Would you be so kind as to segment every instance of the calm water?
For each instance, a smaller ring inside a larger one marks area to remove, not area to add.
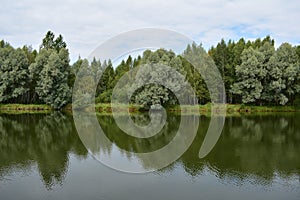
[[[210,121],[209,117],[200,116],[200,127],[197,135],[193,143],[184,155],[173,164],[157,172],[135,175],[115,171],[101,164],[89,154],[78,136],[71,116],[58,113],[51,114],[20,114],[14,115],[0,114],[0,199],[6,200],[13,199],[88,199],[119,200],[175,199],[244,199],[300,199],[300,114],[282,114],[257,116],[227,117],[222,135],[212,152],[203,159],[198,159],[198,153]],[[147,139],[138,139],[125,135],[119,130],[111,116],[98,116],[99,122],[112,142],[123,149],[134,152],[147,152],[161,147],[168,143],[174,136],[180,120],[180,116],[167,116],[168,127],[158,136]],[[144,123],[150,119],[146,116],[135,116],[134,120],[138,123]],[[113,146],[105,146],[96,150],[112,153]],[[193,116],[184,116],[188,120],[193,120]],[[127,159],[136,159],[129,155]]]

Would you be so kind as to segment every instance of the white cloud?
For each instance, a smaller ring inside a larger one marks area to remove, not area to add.
[[[222,38],[228,39],[231,38],[236,40],[241,37],[249,38],[262,37],[269,33],[279,43],[286,41],[295,44],[299,43],[300,27],[298,24],[300,4],[299,0],[292,0],[288,1],[280,0],[256,0],[248,1],[226,0],[213,0],[209,1],[193,0],[183,0],[163,1],[159,0],[147,1],[134,0],[126,1],[119,1],[115,0],[105,1],[90,0],[84,1],[68,1],[48,0],[44,1],[34,0],[15,1],[11,0],[2,0],[0,10],[0,19],[1,23],[0,32],[0,38],[5,39],[15,46],[19,46],[25,44],[32,44],[36,49],[47,30],[51,30],[58,34],[62,34],[67,42],[73,62],[79,54],[83,57],[87,57],[100,43],[121,32],[147,27],[162,28],[170,29],[185,34],[197,42],[202,42],[205,47],[213,46]]]

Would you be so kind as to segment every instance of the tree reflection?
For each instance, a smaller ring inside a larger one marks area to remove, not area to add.
[[[253,176],[256,180],[268,183],[272,181],[276,174],[283,176],[288,176],[296,174],[300,175],[300,160],[299,156],[300,148],[300,124],[296,122],[300,115],[294,114],[281,114],[279,115],[250,115],[239,117],[227,117],[222,135],[217,144],[209,155],[203,159],[199,159],[198,154],[211,118],[202,116],[200,118],[200,125],[197,136],[191,146],[177,162],[182,164],[187,173],[193,176],[201,174],[205,168],[210,168],[221,180],[225,177],[237,178],[242,180]],[[125,134],[115,124],[112,116],[98,116],[98,121],[109,139],[115,144],[126,151],[132,152],[150,152],[160,148],[170,142],[176,133],[181,116],[169,115],[167,119],[167,124],[159,134],[147,139],[139,139]],[[137,123],[147,123],[147,116],[133,117],[133,120]],[[140,159],[145,167],[149,165],[148,161]],[[184,120],[193,120],[193,116],[185,116]],[[163,170],[170,170],[173,166],[171,165]],[[131,157],[129,152],[127,157]],[[98,150],[101,151],[101,145]]]
[[[127,151],[134,152],[142,153],[146,152],[150,152],[161,148],[170,142],[174,137],[179,126],[180,116],[168,116],[166,124],[161,131],[157,134],[153,136],[146,139],[144,138],[138,138],[128,135],[118,128],[111,115],[106,117],[100,116],[98,120],[104,132],[109,139],[119,147]],[[137,124],[142,125],[147,125],[150,121],[149,115],[144,114],[142,115],[136,115],[132,116],[133,121]],[[118,116],[121,118],[123,116]]]
[[[213,150],[205,159],[201,160],[196,156],[206,132],[205,128],[199,130],[197,137],[190,149],[183,155],[181,160],[184,164],[187,171],[193,175],[196,175],[202,171],[205,165],[211,169],[222,179],[225,177],[234,177],[240,179],[245,179],[253,176],[257,180],[266,183],[270,183],[277,174],[281,176],[290,176],[295,174],[300,175],[300,160],[299,156],[300,148],[300,126],[297,120],[300,116],[295,114],[282,114],[278,115],[251,116],[235,117],[227,117],[223,132],[217,144]],[[201,124],[208,124],[209,119],[201,118]]]
[[[31,167],[32,163],[37,163],[38,169],[46,188],[51,189],[52,186],[56,184],[62,184],[68,167],[68,163],[69,153],[73,153],[84,158],[87,154],[87,152],[76,133],[72,118],[73,117],[56,112],[49,115],[44,114],[0,115],[0,155],[1,159],[0,168],[0,176],[4,175],[12,169],[16,167],[21,167],[23,170]]]
[[[173,164],[165,168],[162,172],[169,170],[179,164],[193,177],[203,173],[208,169],[221,180],[228,178],[232,181],[253,179],[262,183],[271,184],[276,176],[286,177],[300,175],[300,126],[298,122],[300,115],[296,113],[291,114],[263,115],[249,115],[238,117],[227,117],[221,137],[210,154],[203,159],[199,159],[198,154],[210,121],[209,117],[201,116],[198,134],[189,149]],[[68,168],[70,152],[82,159],[87,156],[87,151],[81,142],[76,132],[72,116],[58,113],[49,114],[24,114],[16,115],[0,114],[0,177],[9,174],[16,169],[28,170],[36,163],[45,186],[49,189],[54,185],[63,183]],[[128,135],[120,130],[111,115],[99,115],[98,120],[107,137],[116,145],[126,152],[128,159],[140,159],[144,168],[153,167],[152,161],[141,158],[132,158],[131,152],[151,152],[161,148],[169,143],[175,136],[180,123],[181,117],[168,114],[167,122],[163,129],[156,135],[149,138],[136,138]],[[103,152],[107,154],[112,154],[112,145],[101,146],[99,135],[87,135],[85,143],[91,144],[91,152]],[[137,115],[132,117],[133,121],[141,125],[149,123],[150,118],[146,115]],[[182,119],[190,121],[194,120],[194,116],[186,115]],[[161,155],[161,160],[169,155]],[[187,134],[189,130],[187,126],[186,130]],[[186,140],[183,135],[182,141]]]

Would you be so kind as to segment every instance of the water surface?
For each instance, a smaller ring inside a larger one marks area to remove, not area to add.
[[[233,117],[227,117],[221,137],[212,151],[203,159],[198,158],[198,153],[210,121],[209,117],[201,116],[199,129],[196,138],[190,147],[176,162],[161,170],[152,173],[132,175],[116,171],[105,166],[97,161],[87,152],[78,135],[71,115],[58,113],[50,114],[0,114],[0,199],[103,199],[107,200],[134,199],[228,199],[300,199],[300,115],[296,113],[264,115],[249,115]],[[116,125],[112,117],[108,115],[103,116],[99,115],[98,119],[108,138],[113,142],[113,146],[96,146],[95,151],[104,152],[109,154],[114,152],[114,145],[131,152],[148,152],[162,147],[172,140],[180,122],[180,116],[168,115],[167,124],[161,133],[148,139],[138,139],[124,134]],[[145,115],[133,116],[136,123],[147,123],[149,117]],[[183,116],[188,120],[193,120],[193,116]],[[128,154],[127,159],[138,159]]]

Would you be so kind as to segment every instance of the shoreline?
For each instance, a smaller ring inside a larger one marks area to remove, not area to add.
[[[242,113],[241,114],[254,113],[291,112],[299,112],[300,108],[295,106],[255,106],[239,104],[226,104],[226,114]],[[27,113],[52,112],[56,110],[45,104],[0,104],[0,113],[13,112]],[[189,105],[175,106],[170,106],[166,108],[167,112],[174,113],[182,113],[189,114],[187,113],[193,114],[198,113],[203,114],[207,114],[211,113],[211,109],[212,103],[207,103],[209,104],[194,106]],[[140,113],[147,112],[147,110],[142,110],[142,107],[139,105],[117,105],[116,107],[118,112],[122,113],[127,112],[128,108],[130,113]],[[99,104],[95,104],[95,111],[98,113],[111,113],[112,111],[111,104],[97,103]],[[223,112],[224,114],[224,105],[220,106],[214,104],[216,113]],[[68,104],[59,111],[72,112],[72,105]]]

